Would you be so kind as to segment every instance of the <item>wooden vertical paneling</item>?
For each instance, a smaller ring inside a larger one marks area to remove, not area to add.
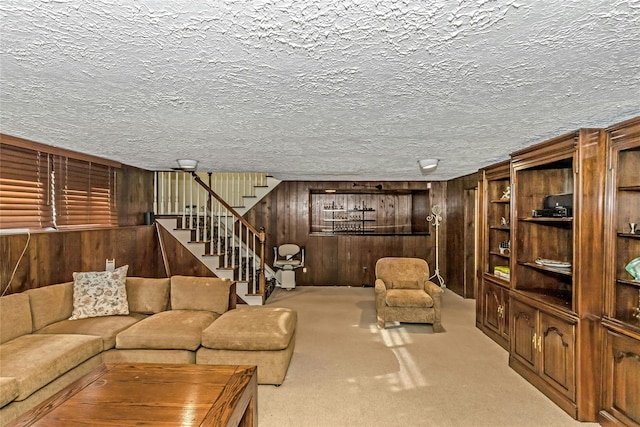
[[[153,172],[140,169],[125,165],[122,165],[122,169],[117,172],[117,189],[118,225],[125,226],[140,225],[144,224],[144,212],[153,211]]]
[[[164,248],[167,254],[168,265],[171,275],[199,276],[204,277],[215,277],[215,275],[201,262],[184,246],[167,231],[163,228],[159,227],[160,236],[162,240]]]
[[[467,297],[474,297],[472,289],[468,289],[466,296],[464,283],[465,271],[465,191],[477,187],[479,177],[478,173],[468,175],[454,179],[447,182],[446,199],[444,226],[440,238],[446,240],[445,251],[441,251],[441,259],[446,258],[446,268],[442,269],[442,261],[440,270],[444,271],[445,281],[448,288],[460,295]],[[467,248],[467,254],[472,251]]]
[[[34,288],[72,280],[72,273],[78,271],[104,271],[106,259],[116,259],[116,266],[129,265],[128,276],[161,277],[163,272],[154,226],[138,226],[72,231],[42,232],[32,234],[25,255],[19,263],[7,294]],[[0,235],[0,276],[2,291],[8,285],[11,273],[18,262],[26,241],[26,235]]]
[[[327,189],[350,190],[354,188],[353,182],[317,181],[284,181],[246,214],[247,219],[257,226],[263,226],[267,229],[268,264],[273,265],[273,246],[285,243],[294,243],[305,246],[307,273],[296,271],[298,285],[336,286],[352,286],[373,285],[375,278],[375,262],[384,256],[418,257],[426,259],[433,271],[435,267],[434,251],[435,237],[433,228],[426,223],[426,213],[421,221],[425,222],[423,229],[431,231],[429,235],[319,235],[310,233],[310,190],[322,190]],[[424,196],[422,203],[431,205],[440,204],[446,214],[445,204],[447,184],[443,181],[430,183],[418,181],[414,182],[358,182],[358,188],[373,188],[380,183],[385,190],[424,190]],[[401,203],[392,194],[381,197],[363,194],[365,202],[376,209],[376,219],[383,224],[389,217],[394,225],[396,221],[395,209],[402,209],[407,218],[412,211],[422,214],[428,211],[425,206],[413,206],[406,200]],[[445,219],[440,230],[440,270],[443,275],[450,255],[446,252]],[[335,195],[339,203],[344,195]]]
[[[473,298],[476,296],[477,284],[476,265],[477,251],[476,238],[477,234],[476,225],[476,218],[478,214],[477,209],[477,188],[464,190],[464,201],[465,205],[464,214],[464,259],[463,264],[464,268],[463,285],[463,296]]]

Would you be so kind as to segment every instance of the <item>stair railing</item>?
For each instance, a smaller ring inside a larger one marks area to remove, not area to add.
[[[212,174],[208,173],[210,184],[205,183],[196,172],[177,172],[156,172],[154,180],[154,212],[159,215],[176,217],[180,223],[179,228],[192,230],[192,241],[205,243],[205,256],[218,256],[220,269],[238,270],[236,279],[248,283],[250,294],[261,295],[265,299],[265,247],[266,235],[263,229],[257,230],[215,191],[211,187],[215,187],[239,204],[240,197],[234,195],[235,190],[246,193],[244,189],[256,185],[264,184],[265,174],[252,174],[248,180],[240,174],[219,174],[212,182]]]
[[[221,256],[221,268],[239,269],[239,280],[248,282],[253,288],[253,294],[265,295],[265,280],[264,267],[266,234],[263,229],[258,230],[239,214],[224,200],[215,193],[196,173],[192,171],[193,180],[200,185],[215,202],[209,204],[212,214],[204,216],[203,232],[205,241],[209,241],[209,254]],[[219,249],[224,246],[225,250],[222,254]],[[241,263],[244,254],[244,265]],[[230,247],[225,247],[228,241]],[[205,218],[209,218],[208,224]]]

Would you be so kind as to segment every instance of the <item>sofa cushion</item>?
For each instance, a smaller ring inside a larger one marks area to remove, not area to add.
[[[146,315],[139,313],[132,313],[128,315],[120,315],[97,317],[73,320],[64,320],[47,326],[35,333],[50,334],[76,334],[96,336],[100,337],[103,341],[103,350],[114,348],[117,334],[138,322],[147,317]]]
[[[15,338],[31,333],[33,329],[29,296],[22,293],[5,296],[0,298],[0,344],[7,342]]]
[[[153,278],[128,277],[126,280],[126,288],[129,310],[130,312],[134,312],[148,314],[155,314],[166,310],[169,302],[170,278],[164,278],[157,279]]]
[[[16,378],[19,393],[16,400],[23,400],[40,388],[102,351],[102,340],[98,337],[82,335],[58,335],[33,334],[21,336],[0,346],[0,376],[8,376]]]
[[[285,308],[257,307],[248,307],[228,311],[202,332],[202,346],[212,349],[237,350],[281,350],[287,348],[294,334],[297,321],[297,311]]]
[[[398,289],[389,289],[386,293],[386,297],[385,301],[388,306],[395,307],[409,307],[428,308],[433,307],[433,299],[424,290]]]
[[[19,394],[18,388],[18,384],[16,379],[12,377],[0,377],[0,408],[13,401]]]
[[[227,311],[229,306],[229,296],[232,283],[230,279],[206,277],[171,276],[171,306],[172,310],[198,310],[209,311],[221,314]]]
[[[66,282],[68,283],[57,284],[28,290],[24,292],[29,295],[31,307],[31,312],[33,320],[33,328],[36,331],[50,324],[69,318],[73,310],[73,282]]]
[[[121,349],[174,349],[195,350],[200,346],[202,331],[214,321],[219,315],[209,311],[181,310],[171,310],[156,314],[145,319],[118,334],[116,338],[116,348]]]
[[[196,364],[196,355],[194,351],[186,350],[152,349],[112,349],[102,353],[103,363],[152,363],[175,364]]]
[[[73,290],[73,311],[69,320],[79,319],[91,317],[115,315],[125,315],[129,313],[125,282],[128,264],[112,271],[90,272],[73,272],[74,281]]]

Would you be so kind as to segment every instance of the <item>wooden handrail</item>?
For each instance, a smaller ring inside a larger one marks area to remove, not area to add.
[[[158,240],[161,252],[166,277],[171,277],[171,272],[169,262],[164,243],[164,240],[162,236],[162,233],[158,224],[159,223],[155,223],[155,227]]]
[[[263,305],[264,303],[264,298],[266,289],[265,266],[265,246],[266,234],[263,227],[261,227],[259,237],[261,243],[260,248],[261,253],[260,254],[260,271],[259,288],[259,292],[263,297]]]
[[[265,272],[265,250],[266,234],[263,227],[259,231],[237,212],[224,200],[217,194],[199,177],[195,171],[192,171],[191,174],[195,181],[203,188],[207,191],[210,196],[214,198],[226,209],[230,212],[235,219],[239,221],[249,230],[255,235],[257,236],[260,242],[260,266],[259,271],[260,273],[258,294],[262,296],[264,304],[264,300],[266,283]],[[248,240],[245,245],[249,245]],[[239,240],[241,240],[241,236],[239,236]]]
[[[238,213],[225,201],[221,198],[198,176],[196,172],[191,172],[192,175],[195,181],[209,193],[213,197],[219,202],[237,219],[254,234],[259,236],[261,243],[264,242],[265,235],[259,231],[254,227],[245,219]]]

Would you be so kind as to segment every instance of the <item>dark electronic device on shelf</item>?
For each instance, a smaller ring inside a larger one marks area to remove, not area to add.
[[[573,205],[573,193],[565,193],[567,194],[548,195],[544,197],[543,209],[535,209],[531,212],[533,217],[554,217],[558,218],[571,217],[573,213],[572,211]]]

